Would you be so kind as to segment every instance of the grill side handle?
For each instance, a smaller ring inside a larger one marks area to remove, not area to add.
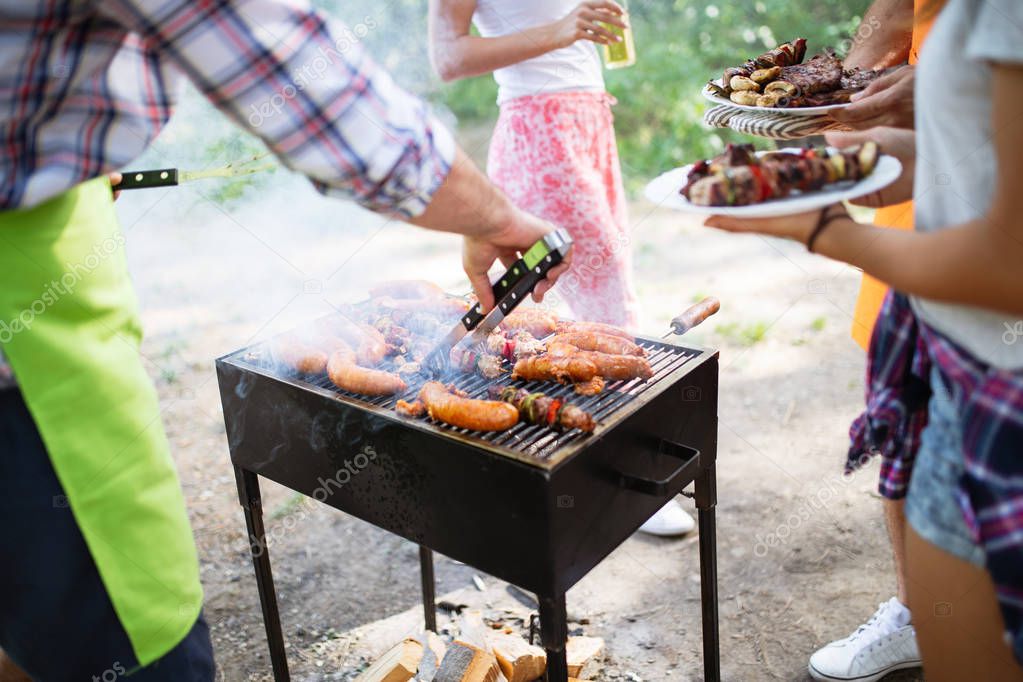
[[[683,477],[688,481],[695,477],[695,469],[699,467],[700,450],[668,440],[660,439],[658,447],[658,455],[675,459],[679,461],[678,465],[672,472],[662,479],[646,477],[616,469],[616,473],[619,485],[624,488],[655,496],[662,496],[668,492],[675,481]]]

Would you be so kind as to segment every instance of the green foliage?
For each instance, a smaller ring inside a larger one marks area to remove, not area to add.
[[[718,325],[715,329],[715,332],[722,337],[734,343],[745,346],[752,346],[761,341],[765,337],[769,327],[767,323],[760,321],[754,323],[742,326],[735,322]]]
[[[852,35],[870,0],[762,0],[735,2],[720,0],[630,0],[630,14],[636,39],[638,61],[634,67],[604,72],[609,90],[620,101],[615,110],[619,148],[628,187],[634,191],[654,176],[670,168],[716,153],[728,140],[751,139],[725,130],[707,130],[700,121],[708,103],[699,93],[707,79],[718,76],[725,66],[737,64],[798,35],[808,38],[811,54],[827,46],[841,47],[844,40]],[[427,0],[313,0],[318,7],[360,33],[356,41],[403,86],[450,110],[463,125],[477,126],[497,119],[496,86],[490,75],[443,85],[430,68],[427,40]],[[263,147],[252,136],[235,130],[222,132],[200,131],[206,159],[233,160],[258,152]],[[204,184],[216,202],[230,202],[267,179],[262,175]]]
[[[710,77],[717,77],[725,66],[738,64],[791,38],[807,36],[811,54],[827,46],[839,47],[844,39],[852,35],[869,0],[817,0],[797,3],[786,0],[760,0],[756,2],[726,2],[718,0],[631,1],[630,13],[637,44],[637,64],[630,68],[604,72],[609,91],[619,100],[615,113],[620,154],[627,180],[632,190],[667,169],[716,153],[726,142],[745,138],[727,130],[707,130],[700,121],[707,104],[699,92]],[[441,86],[436,95],[463,122],[477,122],[495,117],[496,88],[489,76]]]

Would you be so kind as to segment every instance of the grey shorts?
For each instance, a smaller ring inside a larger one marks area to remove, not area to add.
[[[985,550],[975,542],[963,517],[957,498],[958,483],[964,471],[963,437],[961,423],[952,398],[937,369],[932,369],[931,380],[933,393],[928,406],[928,423],[921,437],[921,445],[915,461],[906,500],[906,515],[908,522],[917,534],[941,549],[975,565],[984,566]]]

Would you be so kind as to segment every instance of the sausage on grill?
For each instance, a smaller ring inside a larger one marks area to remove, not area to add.
[[[563,383],[569,383],[590,382],[594,377],[599,375],[598,369],[594,363],[586,358],[574,356],[568,357],[556,357],[549,354],[521,358],[515,363],[512,378],[516,379],[546,381],[557,381]]]
[[[424,384],[415,403],[402,405],[401,410],[404,414],[415,415],[423,410],[415,404],[420,402],[431,418],[456,427],[479,431],[503,431],[515,425],[519,419],[519,411],[513,406],[501,401],[471,399],[451,386],[446,386],[440,382],[432,381]]]
[[[618,336],[614,336],[597,332],[566,332],[555,335],[549,342],[554,343],[566,343],[583,350],[593,351],[615,355],[631,355],[645,357],[646,353],[644,349],[632,341]]]
[[[590,362],[596,367],[598,375],[611,380],[628,380],[636,378],[649,379],[654,375],[652,369],[646,358],[633,355],[615,355],[593,351],[586,351],[565,343],[549,343],[548,348],[548,355],[557,358],[571,359]]]
[[[583,322],[567,320],[557,322],[556,328],[557,334],[574,333],[597,333],[619,337],[631,342],[635,339],[629,332],[615,326],[602,323],[592,322]]]
[[[507,332],[526,331],[536,338],[541,339],[555,332],[558,321],[557,316],[547,311],[535,308],[521,308],[511,312],[500,324],[501,329]]]
[[[388,396],[403,392],[407,389],[407,385],[397,374],[359,366],[355,361],[356,356],[350,347],[344,347],[332,353],[327,364],[327,373],[331,381],[341,389],[366,396]]]

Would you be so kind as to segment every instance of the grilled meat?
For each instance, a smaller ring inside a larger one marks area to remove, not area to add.
[[[596,333],[620,337],[629,341],[633,341],[634,336],[627,331],[614,326],[602,323],[590,322],[583,322],[568,320],[557,321],[555,330],[558,334],[569,333]]]
[[[545,345],[524,329],[513,333],[504,333],[497,331],[490,334],[486,341],[486,349],[489,354],[512,361],[525,356],[539,354],[545,350]]]
[[[557,357],[547,354],[532,356],[519,359],[515,364],[512,375],[513,379],[545,381],[557,381],[561,383],[573,383],[588,382],[599,375],[598,369],[594,363],[588,359],[576,357]]]
[[[567,359],[588,361],[596,367],[599,376],[612,380],[630,380],[636,378],[646,379],[653,376],[653,372],[648,361],[643,357],[632,355],[615,355],[593,351],[585,351],[566,343],[549,343],[548,348],[548,356]]]
[[[412,403],[399,401],[399,412],[408,416],[419,416],[425,411],[431,418],[456,427],[479,431],[502,431],[512,427],[519,421],[519,410],[509,403],[495,400],[480,400],[468,398],[465,393],[436,381],[425,383],[418,395],[418,400]]]
[[[580,382],[575,384],[574,390],[578,395],[587,396],[592,396],[597,395],[603,391],[606,386],[606,380],[600,376],[596,376],[588,382]]]
[[[396,374],[384,371],[362,367],[355,363],[356,353],[349,347],[344,347],[331,354],[326,369],[330,380],[338,387],[353,393],[369,396],[386,396],[404,392],[407,388],[405,382]]]
[[[729,157],[728,151],[718,158],[694,168],[681,192],[692,204],[704,206],[742,206],[787,196],[796,191],[814,191],[827,184],[848,180],[860,180],[872,172],[879,155],[879,147],[873,142],[844,150],[808,149],[798,153],[773,153],[750,159],[748,165],[730,166],[721,160]]]
[[[783,67],[781,73],[780,80],[790,83],[795,86],[800,94],[806,95],[837,90],[841,87],[843,69],[841,61],[831,54],[819,54],[804,63]]]
[[[630,355],[643,357],[647,356],[645,350],[633,342],[620,337],[597,333],[574,332],[570,333],[557,334],[551,338],[550,343],[566,343],[582,350],[593,351],[615,355]]]
[[[500,327],[504,332],[512,332],[523,330],[527,332],[537,339],[541,339],[554,333],[558,320],[557,316],[547,311],[536,308],[520,308],[513,311],[501,322]]]
[[[518,410],[520,419],[526,423],[563,429],[579,429],[585,432],[592,432],[596,425],[591,415],[578,407],[567,403],[559,399],[549,397],[542,393],[531,393],[524,389],[507,386],[489,386],[488,391],[489,397],[494,400],[499,400],[512,405]]]

